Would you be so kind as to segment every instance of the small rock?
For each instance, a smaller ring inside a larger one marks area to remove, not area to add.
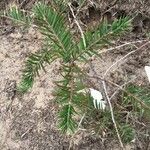
[[[12,33],[9,35],[11,38],[18,39],[22,38],[22,33],[21,35],[18,31],[18,33]]]

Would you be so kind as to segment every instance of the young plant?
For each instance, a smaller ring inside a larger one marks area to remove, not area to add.
[[[55,91],[56,100],[60,106],[59,115],[59,128],[64,132],[74,132],[77,127],[77,123],[75,117],[77,115],[85,113],[88,111],[89,103],[89,94],[84,94],[79,91],[85,88],[84,81],[83,83],[84,75],[82,73],[82,68],[78,65],[80,61],[81,62],[89,61],[87,60],[94,55],[98,56],[98,52],[105,46],[109,46],[111,40],[117,38],[130,28],[130,21],[127,17],[119,19],[114,21],[111,25],[106,22],[100,24],[95,30],[84,33],[84,40],[82,36],[77,42],[66,24],[66,18],[64,18],[63,13],[60,11],[42,3],[37,3],[29,14],[21,10],[16,7],[11,8],[6,14],[6,15],[19,23],[30,24],[34,24],[45,37],[43,41],[45,45],[42,50],[37,53],[31,55],[26,62],[26,65],[24,69],[21,82],[18,89],[22,92],[27,92],[33,85],[35,77],[39,75],[39,70],[44,69],[46,65],[57,59],[61,60],[61,72],[62,80],[56,82],[57,87]]]

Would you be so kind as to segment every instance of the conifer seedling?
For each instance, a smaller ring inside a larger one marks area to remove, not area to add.
[[[109,24],[106,22],[101,23],[95,30],[89,31],[84,33],[84,42],[82,37],[77,41],[72,34],[70,29],[66,24],[66,19],[63,15],[63,12],[57,10],[43,3],[40,2],[35,5],[30,13],[21,10],[15,6],[10,9],[5,15],[10,18],[17,23],[23,25],[29,25],[33,24],[42,34],[45,38],[43,41],[44,45],[42,49],[37,53],[31,54],[25,63],[25,67],[22,74],[22,79],[19,85],[19,91],[23,92],[27,92],[32,87],[34,83],[35,77],[39,75],[39,70],[45,70],[45,65],[51,65],[51,61],[52,62],[57,59],[61,60],[61,74],[62,78],[60,81],[56,81],[57,88],[55,90],[56,100],[60,108],[58,116],[59,120],[59,127],[63,132],[68,133],[73,132],[76,130],[78,122],[76,121],[75,116],[77,115],[86,113],[88,111],[89,103],[89,95],[77,92],[85,88],[86,88],[83,82],[82,82],[85,75],[82,74],[82,68],[77,64],[88,61],[88,59],[95,55],[98,56],[98,52],[105,46],[105,47],[110,45],[112,39],[113,40],[117,38],[129,30],[131,20],[127,17],[116,20],[111,24]],[[64,10],[63,8],[59,10]]]

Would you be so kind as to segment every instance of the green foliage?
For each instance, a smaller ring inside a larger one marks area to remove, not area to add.
[[[19,91],[25,93],[23,92],[27,92],[28,89],[32,87],[34,80],[34,79],[38,74],[39,76],[39,72],[42,68],[45,72],[44,65],[47,64],[45,63],[50,64],[52,60],[53,62],[53,57],[54,57],[52,53],[51,55],[51,51],[46,50],[48,49],[44,49],[39,53],[40,52],[33,54],[31,54],[27,60],[26,62],[25,69],[23,71],[22,81],[21,82],[18,89]]]
[[[28,15],[25,14],[27,13],[23,10],[18,9],[18,7],[17,6],[14,6],[10,7],[10,8],[8,12],[6,12],[7,17],[11,18],[12,20],[13,18],[13,22],[17,24],[19,23],[20,24],[25,24],[23,25],[27,24],[26,25],[31,23],[31,17]]]
[[[97,130],[95,130],[96,134],[100,134],[101,135],[106,132],[109,132],[110,129],[113,134],[113,128],[112,130],[113,125],[111,116],[110,111],[98,111],[100,112],[95,111],[93,116],[94,118],[95,116],[95,114],[97,119],[98,120],[94,122],[98,122],[96,125],[95,129]],[[97,115],[95,113],[97,112],[99,115]],[[115,134],[115,129],[114,132]]]
[[[51,47],[52,46],[55,50],[55,53],[61,58],[62,58],[64,62],[68,62],[70,60],[71,56],[70,52],[72,47],[73,42],[72,39],[71,34],[68,30],[65,25],[65,21],[63,17],[58,13],[53,10],[53,9],[46,5],[42,4],[39,4],[35,6],[33,10],[35,18],[36,24],[40,30],[42,34],[46,36],[52,43]]]
[[[127,92],[127,93],[123,93],[123,105],[131,105],[132,109],[131,111],[137,112],[141,114],[141,115],[145,112],[143,111],[148,111],[150,110],[144,109],[143,108],[139,102],[140,101],[144,103],[145,105],[150,106],[150,90],[148,88],[144,88],[139,86],[134,85],[130,85],[126,88]],[[130,93],[135,96],[135,97],[132,96],[128,94],[129,93]],[[134,98],[136,97],[137,98],[140,100],[138,101]]]
[[[75,113],[74,107],[70,104],[66,104],[68,105],[64,105],[61,109],[60,113],[59,114],[60,121],[59,126],[63,133],[64,132],[70,133],[74,132],[76,127],[77,127],[77,123],[74,121],[73,116],[76,112]]]
[[[86,60],[87,57],[90,57],[94,55],[98,55],[98,51],[97,50],[102,48],[107,45],[109,45],[111,44],[110,41],[111,40],[120,35],[124,33],[130,29],[130,21],[128,17],[124,17],[126,18],[121,18],[118,20],[114,21],[111,25],[106,22],[103,23],[99,25],[99,27],[93,31],[92,31],[85,33],[85,38],[86,46],[85,46],[83,41],[82,38],[77,46],[77,47],[74,51],[74,57],[78,59],[78,62],[81,58],[82,59]]]
[[[133,94],[137,97],[141,99],[145,104],[150,105],[150,89],[138,86],[134,85],[131,85],[127,87],[127,91],[131,93],[132,94]],[[126,99],[130,101],[131,101],[131,96],[127,96]],[[132,98],[133,100],[133,97]]]
[[[121,137],[124,143],[130,143],[135,137],[135,131],[134,130],[130,125],[126,124],[124,126],[123,124],[120,128]]]
[[[135,127],[135,123],[136,121],[139,122],[145,119],[149,120],[150,122],[150,116],[149,118],[150,110],[147,108],[142,107],[141,103],[140,102],[144,103],[146,106],[150,106],[150,90],[147,88],[146,88],[139,86],[131,84],[132,85],[128,85],[125,89],[126,89],[126,92],[123,91],[122,100],[121,106],[123,106],[123,110],[119,111],[117,110],[118,115],[120,111],[120,115],[117,120],[119,124],[120,121],[120,127],[119,127],[122,139],[124,143],[130,143],[135,137],[136,130]],[[124,112],[126,113],[121,113]]]
[[[84,113],[86,110],[86,106],[88,103],[88,97],[81,93],[79,91],[85,88],[83,84],[79,83],[78,79],[75,76],[79,73],[77,72],[78,68],[76,65],[71,63],[69,66],[65,65],[63,65],[63,71],[61,74],[63,78],[62,80],[56,82],[57,87],[58,87],[56,91],[55,89],[56,100],[60,105],[61,103],[62,108],[59,113],[59,117],[60,121],[59,126],[62,130],[64,132],[70,133],[74,132],[77,126],[77,124],[74,119],[75,116]]]
[[[111,115],[110,111],[106,110],[107,111],[96,110],[90,109],[87,114],[87,118],[85,119],[86,123],[86,128],[90,127],[90,129],[92,128],[96,134],[101,135],[107,136],[107,134],[112,135],[110,136],[116,138],[116,132],[113,126]],[[115,119],[116,120],[119,131],[121,138],[124,143],[130,143],[135,137],[135,132],[136,134],[134,127],[131,125],[129,125],[133,123],[131,122],[126,122],[126,120],[123,116],[122,112],[116,109],[114,109],[114,113]]]
[[[62,76],[62,80],[56,82],[57,88],[55,91],[56,100],[60,106],[59,117],[59,125],[60,129],[64,132],[74,132],[77,126],[76,116],[87,112],[91,106],[89,106],[90,102],[88,93],[84,94],[79,92],[80,90],[85,88],[85,86],[82,81],[83,81],[84,76],[79,66],[77,65],[78,61],[82,60],[87,61],[89,56],[98,55],[98,50],[102,48],[106,45],[109,45],[111,40],[119,36],[125,32],[130,29],[130,20],[126,17],[127,18],[122,18],[113,22],[112,25],[105,23],[101,24],[98,28],[93,31],[84,34],[85,38],[86,45],[85,46],[82,37],[79,42],[75,42],[70,30],[69,30],[67,25],[65,24],[66,20],[62,14],[62,12],[58,12],[54,9],[42,3],[37,3],[32,10],[31,15],[27,15],[22,12],[24,11],[14,8],[10,9],[7,15],[15,20],[23,22],[28,24],[28,18],[32,18],[29,20],[33,20],[34,24],[40,31],[45,37],[45,40],[48,44],[46,48],[39,52],[35,54],[33,54],[27,59],[25,68],[23,72],[23,76],[20,85],[20,91],[25,92],[33,85],[35,77],[39,74],[39,70],[44,69],[46,64],[50,64],[52,60],[59,59],[62,61],[62,72],[60,73]]]

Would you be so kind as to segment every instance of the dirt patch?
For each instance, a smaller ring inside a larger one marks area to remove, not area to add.
[[[13,148],[9,139],[14,139],[14,141],[17,141],[17,145],[21,146],[24,139],[28,139],[28,134],[29,132],[31,137],[33,135],[32,130],[34,127],[35,132],[40,132],[42,129],[43,133],[45,129],[41,124],[42,120],[39,119],[41,115],[45,114],[45,118],[49,123],[49,129],[46,129],[47,135],[52,135],[51,130],[55,133],[55,132],[60,133],[55,129],[51,129],[51,126],[55,127],[54,125],[55,121],[55,117],[53,115],[57,116],[54,111],[54,105],[47,104],[52,98],[51,93],[54,87],[53,82],[54,79],[57,79],[57,61],[49,68],[47,68],[49,74],[42,74],[43,78],[36,82],[35,86],[37,86],[33,92],[32,91],[25,96],[21,97],[16,94],[16,82],[19,83],[23,63],[29,53],[33,53],[38,50],[41,46],[41,40],[37,40],[35,33],[33,29],[31,29],[24,35],[18,31],[12,33],[7,36],[1,36],[0,50],[1,52],[1,71],[0,76],[1,84],[0,88],[1,94],[0,93],[1,103],[1,132],[1,140],[3,149],[5,145],[7,150],[10,148],[17,149],[17,147]],[[22,144],[26,147],[23,148],[29,149],[26,146],[34,147],[27,144],[35,139],[30,139],[32,140],[28,140],[26,144]],[[50,106],[48,115],[45,111],[49,109],[43,109],[47,107],[47,106]],[[35,133],[36,136],[42,139],[46,142],[39,134]],[[55,135],[57,138],[52,137],[56,143],[56,139],[63,141]],[[58,147],[63,144],[56,144],[58,149],[63,149]],[[49,117],[49,119],[46,118],[47,114]],[[20,143],[17,139],[21,139]],[[53,144],[48,144],[54,147]],[[5,140],[8,138],[7,142]],[[47,139],[47,144],[49,140]],[[55,69],[55,71],[51,71]]]

